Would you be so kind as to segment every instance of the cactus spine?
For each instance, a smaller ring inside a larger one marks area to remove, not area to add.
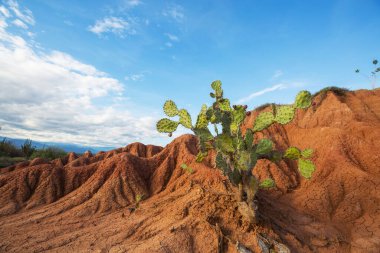
[[[256,223],[256,207],[254,201],[255,196],[259,188],[270,188],[275,187],[275,182],[269,178],[260,182],[252,173],[252,168],[254,168],[259,159],[268,159],[274,162],[277,162],[284,158],[298,161],[300,174],[306,178],[310,178],[315,169],[314,164],[309,159],[312,155],[312,149],[301,150],[295,147],[291,147],[284,151],[275,149],[274,143],[268,139],[262,139],[256,142],[254,137],[255,133],[266,129],[275,123],[284,124],[291,122],[294,117],[297,108],[305,109],[311,105],[311,94],[307,91],[301,91],[297,96],[293,105],[280,106],[272,105],[272,111],[261,112],[256,118],[252,128],[248,128],[243,136],[241,128],[245,118],[249,113],[246,106],[238,105],[231,106],[229,100],[223,97],[222,82],[218,80],[211,83],[211,87],[214,91],[209,94],[216,101],[209,107],[203,105],[199,114],[195,125],[192,125],[190,114],[184,109],[179,110],[174,102],[170,100],[166,101],[163,108],[166,115],[170,117],[179,116],[179,121],[175,121],[165,118],[157,122],[157,129],[159,132],[170,133],[174,132],[179,124],[187,128],[191,129],[198,138],[198,144],[199,152],[196,158],[196,162],[201,162],[208,154],[208,150],[216,150],[216,155],[215,162],[216,168],[220,169],[224,175],[228,177],[232,184],[238,187],[237,198],[239,202],[239,211],[250,223]],[[210,123],[214,126],[216,136],[212,134],[208,127]],[[221,126],[222,131],[220,134],[217,126]]]

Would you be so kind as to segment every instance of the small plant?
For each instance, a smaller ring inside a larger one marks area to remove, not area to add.
[[[190,174],[194,173],[193,168],[192,168],[185,164],[183,164],[182,163],[181,168]]]
[[[222,83],[218,80],[211,83],[211,87],[214,91],[209,95],[216,100],[211,106],[203,105],[200,112],[197,117],[195,125],[193,125],[191,117],[187,110],[183,109],[178,109],[176,104],[171,100],[166,101],[163,107],[165,114],[169,117],[178,117],[177,121],[168,118],[164,118],[158,121],[156,127],[159,132],[171,135],[177,128],[179,124],[193,131],[198,138],[198,146],[199,152],[196,158],[196,162],[201,162],[208,154],[209,150],[216,150],[215,165],[219,169],[228,177],[232,184],[238,187],[237,196],[240,212],[250,223],[256,223],[256,207],[254,199],[259,187],[264,188],[271,188],[276,186],[272,178],[265,179],[261,183],[252,173],[252,169],[256,164],[259,159],[268,159],[274,162],[278,162],[284,158],[298,161],[298,167],[301,175],[306,178],[310,178],[315,169],[314,165],[309,159],[312,155],[312,149],[301,150],[295,147],[290,147],[284,151],[274,149],[274,143],[269,139],[263,139],[255,141],[255,134],[269,127],[274,123],[286,124],[292,121],[294,117],[296,109],[303,109],[308,108],[311,104],[311,94],[307,91],[301,91],[296,97],[294,105],[271,105],[271,111],[260,112],[253,125],[243,134],[241,128],[246,116],[250,114],[246,105],[235,105],[231,107],[229,99],[223,97]],[[214,128],[215,136],[210,132],[209,125]]]
[[[369,76],[361,73],[359,68],[354,71],[357,73],[363,74],[362,75],[370,80],[372,84],[372,86],[373,90],[376,86],[377,78],[377,73],[380,72],[380,67],[377,67],[378,61],[379,60],[375,59],[372,61],[372,65],[373,64],[375,68],[371,73]]]

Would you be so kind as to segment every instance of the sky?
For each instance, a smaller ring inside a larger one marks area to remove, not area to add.
[[[165,1],[132,0],[88,1],[66,0],[0,0],[0,135],[15,138],[28,138],[38,141],[60,142],[91,146],[121,147],[136,141],[147,144],[166,145],[175,137],[190,131],[180,127],[172,138],[156,132],[155,123],[164,116],[162,106],[167,99],[173,99],[179,107],[188,109],[194,121],[202,103],[211,104],[210,83],[214,80],[222,80],[225,95],[234,104],[246,104],[250,110],[266,102],[283,103],[292,103],[295,96],[301,89],[315,92],[327,86],[336,86],[351,89],[371,89],[371,81],[364,75],[372,70],[371,62],[375,58],[380,58],[380,0],[260,0],[233,1],[221,0]],[[359,67],[363,75],[354,72]]]

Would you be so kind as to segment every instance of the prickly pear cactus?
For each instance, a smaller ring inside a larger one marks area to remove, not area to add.
[[[257,209],[254,203],[255,194],[259,188],[271,188],[275,187],[274,179],[268,178],[260,182],[252,173],[252,168],[254,168],[259,159],[269,159],[270,161],[277,162],[283,159],[289,159],[298,161],[298,167],[301,175],[306,178],[310,179],[315,169],[314,165],[310,159],[312,155],[313,151],[310,149],[301,150],[295,147],[290,147],[285,150],[276,150],[275,144],[269,139],[262,139],[255,142],[255,134],[268,128],[273,124],[287,124],[293,120],[295,113],[297,109],[307,109],[311,104],[311,94],[307,91],[302,91],[297,95],[293,105],[284,105],[282,106],[272,105],[272,111],[261,112],[256,118],[252,127],[247,129],[243,137],[241,127],[246,117],[251,112],[247,112],[247,106],[241,105],[237,105],[231,106],[229,99],[223,97],[222,82],[218,80],[211,83],[212,91],[209,96],[215,100],[211,106],[203,105],[197,117],[195,125],[192,124],[190,113],[184,109],[178,109],[175,103],[170,100],[166,101],[163,108],[165,113],[168,117],[179,117],[178,121],[165,118],[157,122],[157,131],[170,134],[176,130],[179,124],[187,128],[191,129],[198,138],[198,144],[199,152],[196,158],[196,162],[201,162],[208,154],[209,150],[216,150],[215,165],[224,174],[228,177],[232,184],[238,186],[237,198],[244,207],[242,209],[249,211],[241,212],[243,216],[253,223],[255,222],[255,210]],[[209,128],[210,124],[214,128]]]

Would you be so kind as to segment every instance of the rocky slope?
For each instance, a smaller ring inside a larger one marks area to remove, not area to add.
[[[232,194],[233,187],[213,166],[209,159],[200,165],[194,161],[197,151],[196,138],[189,134],[178,138],[164,148],[136,143],[108,152],[101,152],[95,155],[88,153],[80,157],[72,153],[64,159],[59,159],[49,162],[39,159],[0,169],[0,252],[237,252],[237,242],[255,252],[259,252],[259,242],[274,239],[269,243],[280,242],[288,246],[292,252],[380,252],[380,89],[372,91],[361,90],[347,93],[342,96],[331,92],[317,96],[313,107],[298,113],[294,122],[286,126],[274,125],[261,134],[273,140],[279,149],[293,145],[303,148],[311,147],[316,151],[313,160],[318,168],[310,181],[301,178],[294,163],[287,161],[276,165],[261,160],[253,170],[259,178],[273,177],[278,188],[267,191],[260,191],[257,198],[259,205],[260,225],[253,228],[243,222]],[[136,195],[145,195],[137,210],[133,211]],[[246,119],[245,126],[249,127],[258,113],[254,112]],[[194,173],[188,173],[180,167],[184,162],[194,169]]]

